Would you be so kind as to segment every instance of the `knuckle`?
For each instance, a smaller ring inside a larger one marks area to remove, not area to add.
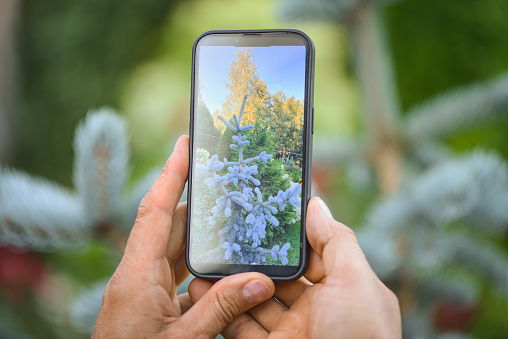
[[[153,208],[153,204],[148,194],[144,196],[144,197],[141,201],[137,211],[136,222],[137,222],[145,218],[151,212]]]
[[[349,240],[357,244],[358,244],[358,240],[354,231],[349,227],[339,222],[338,223],[340,227],[339,228],[342,234],[341,234],[344,238]]]
[[[229,323],[233,321],[237,316],[240,312],[240,307],[234,297],[230,293],[226,292],[220,292],[214,296],[214,305],[215,309],[214,310],[216,315],[222,319],[218,319],[225,323]]]
[[[394,309],[399,310],[400,308],[399,301],[397,296],[393,291],[388,288],[386,288],[387,290],[387,297],[390,303]]]
[[[396,294],[389,288],[376,276],[378,289],[375,289],[378,291],[378,295],[380,295],[384,305],[391,311],[400,312],[400,307],[398,298]]]
[[[369,272],[368,272],[364,269],[363,265],[359,264],[356,262],[349,262],[343,269],[342,275],[343,274],[344,275],[344,279],[342,280],[352,283],[356,284],[360,278],[361,279],[369,278]]]
[[[135,222],[135,225],[143,224],[143,222],[153,211],[157,209],[166,214],[172,219],[175,217],[175,209],[168,209],[161,206],[154,202],[151,197],[149,191],[141,201],[139,205]]]
[[[249,318],[245,317],[244,317],[237,323],[231,329],[229,337],[235,338],[240,337],[242,333],[246,332],[246,329],[249,323]]]
[[[102,305],[109,304],[115,304],[118,299],[120,294],[121,294],[121,281],[116,273],[115,272],[107,284],[104,293],[102,300]]]
[[[300,286],[299,285],[297,292],[292,296],[290,301],[292,305],[294,303],[298,300],[298,299],[308,291],[309,287],[314,286],[305,284]],[[286,307],[285,305],[284,307]]]
[[[174,214],[173,217],[173,222],[180,224],[186,224],[187,220],[187,203],[185,202],[178,204]]]
[[[202,330],[199,326],[189,326],[183,328],[179,327],[175,328],[171,328],[170,332],[167,338],[201,338],[212,337],[210,336],[206,336],[207,332]]]

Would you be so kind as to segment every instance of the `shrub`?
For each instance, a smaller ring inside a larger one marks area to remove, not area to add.
[[[254,129],[256,125],[248,125],[242,126],[241,122],[247,96],[245,96],[239,114],[233,116],[233,123],[229,122],[220,115],[218,117],[232,134],[233,143],[228,146],[238,157],[237,161],[225,158],[222,163],[216,154],[209,158],[206,165],[197,163],[198,172],[205,173],[207,178],[203,181],[210,189],[219,191],[221,195],[216,199],[207,219],[211,227],[220,227],[218,247],[223,249],[224,257],[224,262],[235,264],[266,264],[269,257],[269,263],[280,262],[283,266],[288,264],[287,252],[291,246],[290,241],[282,245],[276,244],[270,250],[260,246],[267,235],[267,229],[279,227],[283,216],[280,212],[285,210],[289,205],[299,209],[301,205],[300,193],[302,189],[298,183],[284,190],[280,189],[276,194],[269,195],[266,191],[275,188],[274,182],[282,185],[283,179],[279,170],[278,177],[269,177],[269,187],[262,187],[261,182],[257,177],[259,173],[257,164],[264,164],[260,168],[271,165],[272,155],[263,150],[257,156],[247,157],[248,151],[245,147],[251,143],[243,133]],[[196,200],[196,209],[201,210],[202,206]],[[198,220],[197,216],[193,214],[193,221]]]

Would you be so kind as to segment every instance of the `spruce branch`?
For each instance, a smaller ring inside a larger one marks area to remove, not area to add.
[[[485,231],[489,230],[492,234],[497,234],[508,229],[508,214],[506,210],[508,205],[508,191],[506,190],[506,186],[502,186],[492,187],[477,204],[475,208],[470,215],[470,223],[473,225],[480,225]]]
[[[299,184],[295,184],[284,191],[280,190],[276,195],[264,198],[260,189],[261,181],[255,177],[258,173],[258,165],[267,163],[273,156],[265,151],[260,152],[258,156],[251,157],[244,159],[244,149],[251,143],[243,133],[256,127],[252,125],[242,125],[242,118],[247,96],[244,97],[240,111],[232,116],[233,125],[220,115],[218,117],[234,134],[232,138],[233,143],[228,146],[238,154],[237,160],[230,159],[218,160],[218,155],[214,155],[204,164],[198,162],[196,167],[205,177],[202,182],[213,190],[219,192],[219,197],[215,200],[216,204],[207,213],[207,223],[214,228],[217,220],[226,218],[226,226],[222,225],[218,233],[220,238],[219,247],[223,249],[225,262],[240,264],[266,264],[266,257],[270,257],[275,261],[279,260],[284,265],[288,265],[287,252],[291,246],[289,242],[282,246],[276,245],[270,250],[260,247],[261,241],[265,238],[268,224],[278,227],[280,223],[276,216],[279,211],[283,211],[288,204],[298,208],[302,205],[300,199],[301,188]],[[208,258],[212,254],[215,250],[208,251]],[[202,207],[198,206],[198,210]]]
[[[468,276],[463,275],[453,275],[440,272],[440,273],[426,278],[422,278],[418,281],[418,285],[422,298],[427,305],[424,306],[430,306],[429,303],[439,298],[441,298],[457,302],[473,303],[477,301],[479,297],[480,291],[479,285]]]
[[[81,245],[89,237],[92,224],[90,219],[84,211],[80,199],[75,194],[64,188],[41,178],[35,178],[17,171],[6,169],[0,169],[0,242],[5,242],[21,247],[39,250],[62,249],[69,249]]]
[[[481,82],[455,89],[424,102],[409,110],[407,116],[405,123],[408,138],[415,143],[425,139],[445,136],[475,125],[477,123],[496,116],[496,114],[506,114],[508,111],[508,73],[501,76],[485,82]]]
[[[92,333],[101,307],[103,295],[107,285],[107,281],[106,281],[96,283],[90,287],[82,291],[71,301],[70,310],[70,321],[74,329],[78,332],[87,335],[91,335]]]
[[[405,258],[400,255],[397,240],[400,234],[404,234],[405,227],[413,227],[413,210],[409,202],[400,194],[379,202],[372,208],[368,214],[367,220],[365,225],[357,234],[359,242],[371,266],[378,276],[383,280],[389,280],[394,278],[402,266]]]
[[[159,167],[151,169],[144,175],[135,182],[129,194],[126,198],[124,205],[125,211],[123,212],[124,218],[124,226],[129,228],[133,225],[137,215],[138,208],[142,199],[146,194],[149,190],[159,175],[161,171]]]
[[[454,235],[447,240],[448,246],[447,251],[450,257],[457,265],[466,267],[472,270],[483,278],[497,289],[504,296],[508,296],[508,256],[491,244],[486,244],[477,238],[472,238]]]
[[[437,225],[442,225],[454,220],[466,220],[474,216],[485,214],[485,210],[491,208],[484,203],[484,199],[495,200],[499,197],[505,196],[508,189],[508,169],[500,157],[492,153],[477,151],[465,157],[450,160],[434,167],[422,176],[411,185],[409,196],[410,201],[417,207],[419,214],[427,216],[428,221]],[[505,230],[508,226],[502,222],[508,218],[508,210],[501,211],[495,205],[491,207],[497,211],[498,224],[489,224],[482,222],[476,226],[483,231],[493,229],[499,232]]]
[[[424,168],[435,165],[448,160],[452,157],[452,150],[443,144],[431,139],[427,139],[414,144],[411,150],[410,157],[415,160]]]
[[[402,325],[403,333],[403,337],[408,338],[433,338],[437,335],[433,331],[430,316],[430,312],[426,309],[420,308],[404,318]]]
[[[160,174],[162,166],[156,166],[135,181],[127,195],[122,198],[122,223],[121,227],[128,229],[130,229],[134,223],[137,215],[138,208],[142,200]],[[179,201],[180,202],[186,201],[187,195],[187,184],[186,184]]]
[[[452,160],[433,167],[395,195],[379,202],[370,212],[364,228],[359,234],[359,240],[375,271],[384,279],[392,278],[403,267],[407,267],[416,275],[432,273],[439,269],[443,263],[451,259],[447,249],[456,245],[443,235],[448,231],[448,225],[458,223],[485,234],[499,234],[508,228],[508,210],[500,205],[488,205],[489,201],[507,201],[508,183],[508,169],[499,157],[493,154],[478,151],[469,156]],[[491,223],[480,218],[486,215],[492,215],[494,209],[497,223]]]
[[[117,215],[122,191],[128,174],[128,164],[129,158],[127,128],[125,120],[120,117],[111,109],[104,108],[99,110],[89,112],[84,122],[80,124],[76,132],[74,143],[75,156],[74,169],[74,184],[77,192],[83,201],[86,213],[90,216],[95,223],[111,221]]]

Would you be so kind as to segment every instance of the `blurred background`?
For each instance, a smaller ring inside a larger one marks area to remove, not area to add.
[[[105,1],[0,0],[0,338],[84,338],[90,335],[99,307],[104,286],[118,264],[137,206],[169,154],[179,134],[188,134],[192,43],[204,30],[220,29],[297,28],[311,36],[316,48],[313,191],[327,202],[335,217],[353,228],[376,273],[399,297],[404,320],[404,337],[411,338],[459,337],[508,338],[508,91],[508,2],[501,0],[391,0],[267,0]]]

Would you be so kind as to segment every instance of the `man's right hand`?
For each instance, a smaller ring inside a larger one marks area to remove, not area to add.
[[[397,297],[379,279],[369,265],[352,230],[334,219],[325,203],[320,198],[312,198],[309,203],[307,218],[307,234],[311,247],[309,268],[304,277],[294,282],[282,282],[276,283],[275,297],[253,308],[240,316],[227,326],[222,333],[226,337],[245,338],[274,336],[281,337],[344,338],[401,338],[401,317]],[[203,280],[195,279],[188,290],[191,297],[195,303],[213,284]]]

